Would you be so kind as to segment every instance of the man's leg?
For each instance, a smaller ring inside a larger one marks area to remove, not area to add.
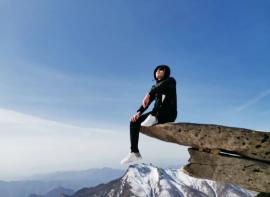
[[[131,148],[131,152],[135,152],[135,153],[139,152],[138,146],[139,136],[139,132],[141,125],[141,124],[147,117],[151,112],[147,112],[149,113],[142,114],[136,121],[137,122],[134,122],[130,121],[130,138]]]
[[[161,112],[159,112],[157,117],[159,125],[160,124],[161,124],[169,122],[174,122],[176,120],[177,114],[165,114]]]

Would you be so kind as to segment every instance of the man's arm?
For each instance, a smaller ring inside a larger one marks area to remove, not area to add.
[[[176,86],[176,82],[174,78],[170,77],[169,78],[155,85],[153,85],[149,92],[150,97],[152,97],[157,93],[164,92],[165,89],[171,88],[175,88]]]
[[[136,111],[138,112],[142,113],[141,114],[149,107],[151,103],[154,99],[154,98],[155,97],[150,95],[150,99],[148,105],[144,108],[142,104],[139,109]]]

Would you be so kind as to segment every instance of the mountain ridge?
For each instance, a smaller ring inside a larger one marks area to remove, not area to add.
[[[183,168],[177,169],[163,169],[150,164],[141,163],[139,164],[134,164],[130,165],[123,176],[117,179],[111,181],[106,184],[101,184],[95,187],[85,188],[79,190],[70,196],[64,195],[67,197],[81,197],[104,196],[112,197],[115,196],[124,197],[129,196],[152,197],[166,197],[171,196],[175,197],[186,196],[197,196],[201,197],[210,196],[217,196],[224,197],[222,196],[247,197],[252,197],[256,195],[256,192],[249,191],[235,185],[202,179],[198,179],[188,176],[183,172]]]

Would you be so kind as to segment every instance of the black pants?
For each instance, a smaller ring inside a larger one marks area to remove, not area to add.
[[[139,152],[138,146],[139,136],[139,132],[141,125],[142,122],[147,118],[149,114],[151,114],[155,116],[157,112],[151,111],[141,115],[135,122],[130,121],[130,138],[131,148],[131,152],[135,152],[135,153]],[[176,117],[177,116],[168,117],[160,116],[158,119],[158,123],[173,122],[175,121]]]

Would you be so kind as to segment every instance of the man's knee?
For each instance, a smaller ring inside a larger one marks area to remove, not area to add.
[[[136,122],[130,121],[130,127],[133,128],[138,128],[140,125],[138,120],[134,121]]]

